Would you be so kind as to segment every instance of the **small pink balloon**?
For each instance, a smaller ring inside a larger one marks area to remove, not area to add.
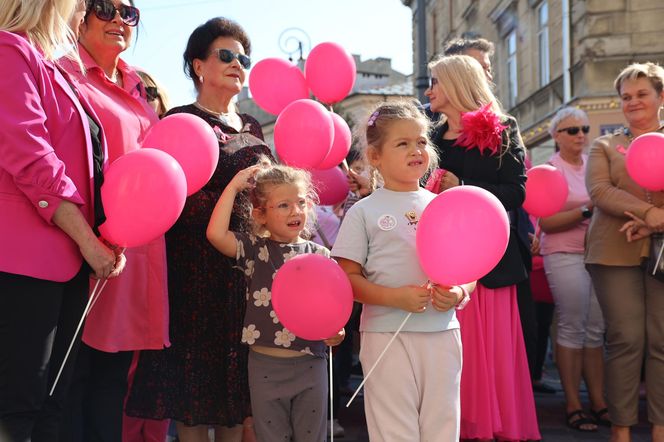
[[[154,148],[166,152],[177,160],[185,174],[187,183],[187,195],[191,195],[201,189],[210,179],[217,167],[219,155],[219,146],[217,137],[211,127],[202,119],[194,115],[186,113],[180,113],[167,116],[152,127],[143,141],[142,146],[148,148]]]
[[[553,166],[549,165],[540,165],[529,169],[526,173],[527,177],[526,188],[526,196],[522,207],[530,214],[536,217],[548,217],[560,211],[567,200],[569,190],[567,182],[563,174]]]
[[[419,261],[425,273],[432,282],[448,286],[463,284],[477,280],[489,273],[498,263],[504,254],[509,241],[509,222],[505,208],[493,194],[479,187],[467,185],[452,188],[441,193],[429,203],[423,212],[418,223],[416,234],[416,245]]]
[[[290,166],[306,169],[314,169],[325,159],[331,148],[334,135],[334,127],[332,118],[329,112],[319,103],[309,99],[304,99],[290,103],[279,115],[274,126],[274,142],[277,153],[282,162]]]
[[[186,198],[186,177],[178,162],[169,154],[155,149],[143,148],[125,154],[113,162],[105,173],[101,193],[107,220],[98,228],[103,237],[112,243],[125,247],[132,247],[145,244],[162,235],[174,224],[182,212]]]
[[[340,203],[347,197],[349,190],[348,180],[346,174],[338,167],[324,170],[315,170],[311,171],[313,183],[318,195],[320,204],[323,205],[334,205]]]
[[[644,134],[634,139],[630,145],[626,155],[626,168],[629,175],[636,183],[648,190],[653,191],[659,191],[664,190],[664,134],[655,132]]]
[[[330,42],[326,42],[313,47],[305,64],[305,77],[308,87],[319,100],[327,104],[334,104],[344,99],[352,90],[356,77],[356,65],[353,57],[340,45]]]
[[[289,260],[277,271],[272,284],[272,304],[278,320],[291,332],[302,339],[311,340],[322,340],[333,336],[344,327],[350,316],[353,304],[353,293],[348,277],[334,260],[315,254],[298,255]]]
[[[336,113],[330,113],[334,126],[334,134],[332,146],[328,154],[322,162],[316,168],[321,170],[328,169],[338,166],[346,157],[350,150],[352,138],[351,130],[345,120]]]
[[[309,91],[302,71],[295,65],[288,61],[277,58],[268,58],[260,61],[252,68],[249,78],[249,88],[253,98],[260,107],[271,114],[277,115],[291,102],[309,97]]]

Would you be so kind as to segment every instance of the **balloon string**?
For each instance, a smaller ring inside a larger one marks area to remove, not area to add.
[[[329,346],[329,389],[330,395],[329,393],[330,401],[330,428],[331,442],[335,441],[334,440],[334,436],[333,413],[333,409],[334,411],[333,402],[333,355],[332,346]]]
[[[659,266],[659,263],[662,257],[664,250],[664,242],[660,248],[652,273],[653,277],[655,275]]]
[[[402,329],[412,314],[412,312],[409,312],[404,319],[385,347],[363,380],[346,405],[348,408],[352,402],[357,395],[376,367],[390,346],[399,334]]]
[[[539,236],[540,224],[541,217],[537,217],[536,219],[535,232],[535,236]]]

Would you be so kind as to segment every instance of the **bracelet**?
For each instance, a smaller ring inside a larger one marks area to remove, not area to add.
[[[459,285],[458,287],[462,290],[463,295],[461,299],[457,304],[456,306],[456,310],[463,310],[471,299],[469,294],[468,292],[463,285]]]

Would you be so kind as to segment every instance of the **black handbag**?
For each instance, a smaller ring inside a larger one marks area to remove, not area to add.
[[[664,234],[660,233],[655,233],[650,236],[650,252],[646,267],[648,275],[661,281],[664,282],[664,258],[663,254],[664,250]]]

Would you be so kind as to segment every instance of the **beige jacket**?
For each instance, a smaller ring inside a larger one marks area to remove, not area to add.
[[[646,210],[653,205],[661,208],[664,204],[664,192],[651,192],[652,205],[647,202],[646,191],[630,178],[625,167],[625,155],[630,143],[628,137],[621,132],[600,137],[595,140],[590,151],[586,174],[586,185],[595,209],[586,237],[585,263],[618,266],[638,266],[643,258],[648,256],[649,239],[644,239],[630,243],[627,242],[625,234],[618,231],[629,219],[623,212],[629,211],[643,219]]]

